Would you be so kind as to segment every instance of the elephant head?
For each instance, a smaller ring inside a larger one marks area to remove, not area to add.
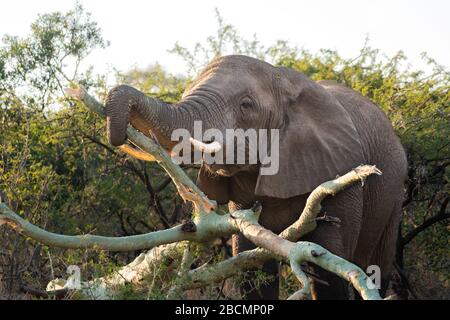
[[[287,198],[310,192],[317,185],[349,170],[362,162],[363,158],[358,134],[347,112],[339,102],[320,85],[298,72],[287,68],[273,66],[265,62],[245,56],[232,55],[214,59],[200,74],[184,93],[181,101],[175,104],[168,104],[145,95],[132,87],[121,85],[111,90],[106,99],[107,130],[110,143],[116,146],[123,144],[126,139],[126,127],[128,122],[145,134],[153,133],[164,148],[170,150],[177,142],[170,139],[173,130],[183,128],[193,134],[194,121],[202,121],[203,129],[215,128],[223,132],[227,129],[278,129],[279,135],[279,165],[278,172],[272,175],[264,175],[258,174],[264,159],[259,159],[257,164],[238,164],[232,163],[203,165],[198,178],[199,183],[210,197],[221,202],[227,202],[226,189],[226,180],[242,171],[253,172],[257,178],[256,186],[254,191],[256,195],[280,198]],[[210,141],[196,141],[197,145],[207,148]]]

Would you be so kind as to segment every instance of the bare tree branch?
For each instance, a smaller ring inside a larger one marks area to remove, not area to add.
[[[440,207],[439,212],[435,215],[427,219],[420,225],[406,234],[402,239],[402,245],[404,246],[411,242],[417,235],[429,227],[438,222],[446,219],[450,218],[450,212],[446,212],[446,210],[450,200],[450,197],[447,197],[442,203]]]

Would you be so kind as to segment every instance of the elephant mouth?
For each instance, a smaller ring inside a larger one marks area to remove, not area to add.
[[[224,169],[220,169],[216,171],[217,174],[221,176],[230,177],[236,174],[238,172],[231,172]]]
[[[211,172],[220,176],[231,177],[238,173],[238,172],[242,170],[237,166],[233,166],[217,164],[210,164],[204,163],[204,164],[208,169]]]
[[[208,164],[204,163],[204,164],[208,169],[211,172],[220,176],[229,177],[230,177],[234,176],[240,172],[247,171],[257,171],[257,167],[254,165],[245,164],[241,165],[234,165],[212,164]]]

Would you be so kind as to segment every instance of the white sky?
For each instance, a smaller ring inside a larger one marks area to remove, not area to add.
[[[95,71],[100,73],[113,66],[122,71],[130,68],[134,65],[144,67],[158,61],[171,72],[184,74],[185,70],[181,59],[167,52],[177,40],[184,46],[192,47],[195,42],[202,41],[217,30],[214,8],[218,8],[225,21],[233,24],[243,37],[250,38],[255,32],[262,44],[271,45],[278,39],[288,40],[291,44],[308,49],[314,52],[321,48],[337,49],[344,57],[356,57],[368,33],[371,46],[377,48],[390,55],[400,50],[404,51],[413,67],[421,67],[420,53],[426,51],[441,64],[450,66],[450,0],[341,0],[337,1],[317,0],[274,0],[270,1],[260,0],[166,0],[150,1],[128,0],[124,1],[108,0],[79,0],[85,9],[92,13],[93,20],[98,22],[103,31],[104,38],[112,43],[107,49],[94,52],[86,63],[95,65]],[[24,36],[28,33],[31,22],[35,20],[38,13],[44,13],[60,10],[65,11],[74,7],[74,0],[13,0],[2,3],[0,14],[0,35],[7,34]]]

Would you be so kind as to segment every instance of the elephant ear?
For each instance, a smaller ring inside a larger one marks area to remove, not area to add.
[[[196,184],[208,197],[209,199],[217,201],[218,204],[225,204],[229,202],[229,182],[230,178],[216,175],[212,173],[203,165],[202,165],[198,173]]]
[[[299,73],[289,69],[284,69],[282,75],[277,77],[278,84],[284,91],[281,95],[280,101],[285,117],[284,126],[279,133],[279,171],[273,175],[262,175],[260,170],[255,190],[255,195],[281,198],[287,198],[308,193],[325,181],[333,179],[338,175],[342,175],[364,162],[364,158],[359,135],[349,115],[339,101],[318,84]],[[275,155],[270,155],[272,163]]]

